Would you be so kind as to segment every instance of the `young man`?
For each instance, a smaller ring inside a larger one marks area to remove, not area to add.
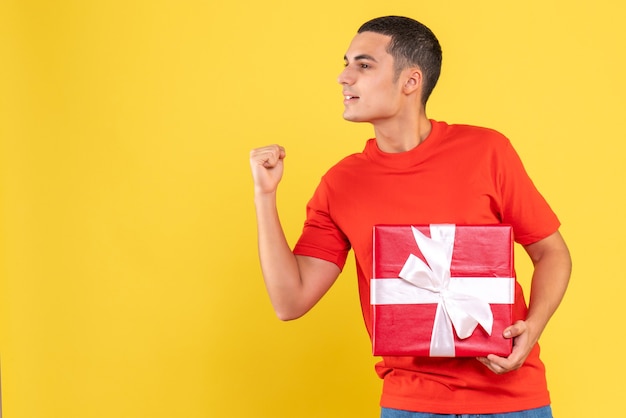
[[[384,357],[375,370],[384,381],[381,401],[382,417],[428,417],[434,414],[474,414],[513,417],[551,417],[544,367],[539,358],[538,338],[562,299],[570,276],[571,262],[567,247],[558,231],[559,221],[532,183],[508,140],[497,132],[483,128],[448,124],[427,119],[424,107],[440,73],[441,51],[438,41],[427,27],[409,18],[390,16],[367,21],[359,30],[345,54],[345,68],[338,78],[344,92],[345,120],[372,123],[376,137],[368,141],[363,152],[346,157],[326,173],[307,207],[307,217],[301,237],[292,251],[285,239],[276,207],[276,190],[282,176],[285,151],[281,146],[273,145],[251,151],[250,160],[254,180],[260,261],[267,290],[278,317],[283,320],[295,319],[306,313],[334,283],[344,265],[349,249],[355,252],[362,312],[368,332],[372,331],[369,282],[372,276],[372,227],[376,224],[512,224],[516,241],[523,245],[534,264],[530,300],[527,308],[520,285],[516,283],[516,300],[514,304],[514,323],[504,330],[504,337],[513,339],[513,352],[506,358],[490,355],[483,358]]]

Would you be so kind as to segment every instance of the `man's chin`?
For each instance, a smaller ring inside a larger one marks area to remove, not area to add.
[[[352,122],[367,122],[367,120],[363,118],[356,115],[350,114],[351,113],[344,112],[343,116],[344,120]]]

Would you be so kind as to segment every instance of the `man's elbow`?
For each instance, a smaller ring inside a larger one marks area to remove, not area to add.
[[[294,315],[287,313],[280,312],[276,312],[277,318],[281,321],[286,322],[294,320],[299,318],[303,315]]]
[[[309,309],[295,308],[284,308],[274,307],[275,313],[278,319],[285,322],[294,320],[299,318],[303,316]]]

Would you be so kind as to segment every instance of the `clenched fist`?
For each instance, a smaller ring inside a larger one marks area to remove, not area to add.
[[[283,160],[286,155],[285,150],[282,146],[276,145],[270,145],[261,148],[253,149],[250,153],[250,161],[254,184],[256,194],[269,194],[275,192],[282,177],[284,167]]]

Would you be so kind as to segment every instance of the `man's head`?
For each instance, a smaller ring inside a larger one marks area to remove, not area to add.
[[[429,28],[413,19],[397,16],[387,16],[373,19],[365,23],[359,28],[358,33],[373,32],[388,36],[391,38],[386,51],[393,57],[396,77],[405,69],[412,66],[418,66],[423,73],[422,104],[425,105],[438,80],[441,71],[442,53],[438,40]]]

